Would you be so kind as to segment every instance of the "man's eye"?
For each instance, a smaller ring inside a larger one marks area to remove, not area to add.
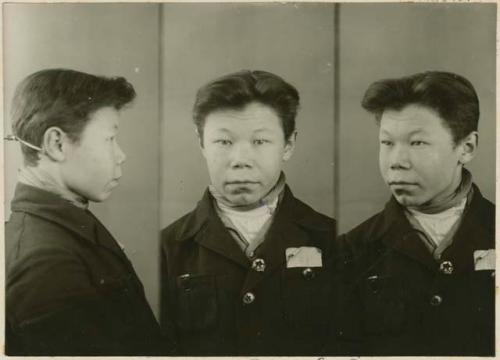
[[[391,141],[387,140],[380,140],[380,143],[385,146],[391,146],[393,143]]]
[[[421,146],[426,144],[426,142],[418,140],[414,141],[412,141],[411,144],[413,146]]]
[[[215,141],[215,143],[225,146],[231,145],[231,141],[229,140],[223,139],[219,139]]]
[[[254,139],[254,144],[257,145],[262,145],[269,142],[268,140],[264,139],[256,139],[255,141]]]

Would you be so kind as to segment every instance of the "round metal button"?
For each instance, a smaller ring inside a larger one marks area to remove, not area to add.
[[[264,260],[260,258],[256,258],[258,259],[253,260],[252,265],[252,269],[258,272],[264,272],[265,270],[266,265]]]
[[[313,269],[309,268],[305,268],[302,272],[303,275],[305,279],[309,280],[314,278],[315,277],[315,273]]]
[[[247,305],[253,303],[255,299],[255,295],[253,293],[249,292],[248,292],[244,294],[243,299],[243,303]]]
[[[440,265],[439,269],[443,274],[450,275],[453,273],[454,269],[453,264],[449,261],[443,261]]]
[[[441,296],[439,295],[433,295],[430,300],[430,304],[433,306],[439,306],[441,304],[443,300]]]

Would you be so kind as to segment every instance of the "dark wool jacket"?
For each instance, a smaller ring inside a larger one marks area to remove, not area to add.
[[[467,207],[452,243],[444,252],[438,262],[434,259],[406,218],[403,209],[393,197],[381,212],[339,238],[339,245],[343,250],[343,267],[344,291],[343,302],[340,307],[344,318],[338,333],[346,344],[350,344],[349,355],[429,355],[494,356],[495,305],[495,284],[494,269],[475,270],[474,251],[479,250],[495,250],[495,206],[483,197],[477,187],[473,184],[474,194],[471,202]]]
[[[150,355],[160,353],[159,327],[145,297],[143,287],[127,257],[107,230],[89,211],[80,209],[54,194],[28,185],[18,184],[12,204],[12,215],[6,226],[6,351],[8,355]]]
[[[335,229],[334,220],[315,211],[294,197],[287,186],[285,192],[264,242],[256,250],[254,259],[263,259],[264,268],[252,267],[253,262],[248,259],[222,223],[213,206],[213,199],[207,191],[195,210],[169,226],[162,232],[162,281],[161,322],[163,327],[178,341],[178,355],[312,355],[322,353],[330,327],[333,299],[331,273],[332,263],[331,248],[334,243]],[[303,267],[287,268],[285,250],[291,247],[316,247],[322,250],[322,267]]]

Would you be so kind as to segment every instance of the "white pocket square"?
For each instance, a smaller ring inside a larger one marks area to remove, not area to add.
[[[287,268],[302,267],[322,267],[322,253],[321,249],[314,247],[299,247],[295,248],[287,248],[285,252],[286,260],[287,264]]]
[[[495,249],[489,249],[487,250],[478,250],[474,251],[474,263],[475,269],[476,271],[483,270],[495,270],[496,257],[495,256]]]

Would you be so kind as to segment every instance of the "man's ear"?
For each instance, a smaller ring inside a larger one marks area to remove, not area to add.
[[[203,156],[205,156],[205,150],[203,140],[203,134],[201,133],[200,132],[196,126],[195,127],[195,132],[198,139],[199,146]]]
[[[198,139],[199,145],[202,149],[203,148],[203,144],[202,133],[201,135],[197,127],[195,125],[195,132]]]
[[[64,141],[67,141],[67,137],[65,133],[58,127],[50,127],[44,132],[42,144],[43,153],[53,160],[59,162],[64,161],[66,157],[64,146]]]
[[[464,165],[472,160],[475,156],[478,146],[478,132],[473,130],[467,137],[460,141],[459,145],[460,149],[460,153],[459,162]]]
[[[288,161],[291,157],[295,148],[296,141],[297,135],[297,131],[294,131],[289,137],[286,141],[284,154],[283,155],[283,161]]]

